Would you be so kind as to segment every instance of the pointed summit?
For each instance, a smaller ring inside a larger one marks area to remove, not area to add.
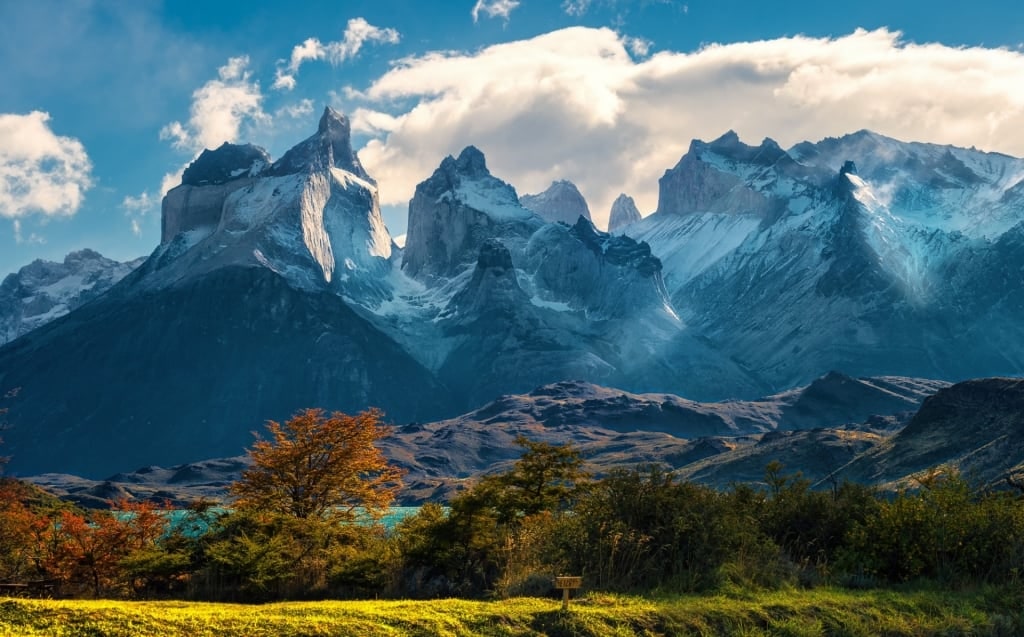
[[[364,180],[376,184],[365,171],[351,145],[351,124],[346,116],[327,106],[320,119],[317,133],[289,150],[271,168],[269,172],[274,175],[282,175],[338,168],[347,171]]]
[[[468,176],[481,176],[489,174],[484,154],[474,146],[470,145],[463,149],[456,161],[456,168],[459,172]]]
[[[610,211],[608,228],[609,232],[615,232],[620,229],[641,219],[641,216],[633,198],[622,192],[613,203]]]
[[[520,200],[524,206],[534,211],[547,221],[561,222],[571,225],[575,224],[581,216],[590,221],[591,215],[586,201],[576,186],[572,182],[565,180],[556,180],[544,192],[534,195],[523,195]]]

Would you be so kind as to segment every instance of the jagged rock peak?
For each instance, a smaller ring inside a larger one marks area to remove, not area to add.
[[[742,142],[735,131],[730,130],[711,142],[706,142],[696,139],[691,142],[688,154],[697,158],[701,157],[704,151],[710,151],[725,158],[742,163],[753,163],[767,166],[789,157],[788,153],[774,140],[766,137],[759,146],[752,146]]]
[[[519,199],[523,205],[537,213],[543,218],[548,221],[565,223],[572,226],[580,216],[590,221],[591,217],[587,202],[574,183],[566,180],[557,180],[552,183],[546,191],[533,195],[524,195]]]
[[[371,183],[375,183],[362,166],[351,144],[351,125],[347,117],[328,106],[324,111],[319,122],[317,133],[286,152],[270,169],[271,174],[280,175],[337,168],[347,171]]]
[[[857,175],[857,170],[856,163],[851,160],[846,160],[840,170],[840,175],[852,174]]]
[[[471,144],[462,150],[457,159],[449,155],[444,158],[435,174],[439,172],[447,174],[452,178],[460,176],[476,178],[490,175],[483,152]]]
[[[641,216],[633,198],[622,192],[613,203],[610,211],[608,228],[609,232],[614,232],[624,227],[640,220]]]
[[[254,176],[270,163],[270,157],[264,149],[250,144],[237,145],[226,142],[214,150],[206,149],[183,172],[182,185],[200,186],[221,184],[243,177]]]
[[[570,234],[576,238],[601,258],[614,265],[632,267],[645,276],[651,276],[662,270],[662,265],[660,260],[652,254],[648,244],[623,235],[616,236],[599,231],[591,222],[581,216],[570,230]]]
[[[471,145],[464,148],[456,161],[456,165],[460,172],[471,174],[489,174],[484,154],[479,149]]]

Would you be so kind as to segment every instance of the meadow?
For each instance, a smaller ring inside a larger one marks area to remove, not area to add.
[[[385,636],[497,636],[605,637],[685,635],[793,636],[839,636],[1018,635],[1024,633],[1024,600],[1019,590],[988,588],[954,591],[931,589],[857,591],[823,588],[811,590],[735,591],[707,595],[635,597],[586,593],[563,612],[560,600],[522,597],[498,601],[441,600],[421,601],[346,601],[288,602],[253,605],[170,601],[50,600],[6,599],[0,601],[0,637],[136,637],[140,636],[237,637],[307,637],[332,635]]]

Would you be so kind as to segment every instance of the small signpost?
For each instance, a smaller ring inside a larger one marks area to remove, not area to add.
[[[563,594],[563,602],[562,606],[563,610],[568,610],[569,606],[570,590],[579,589],[582,585],[582,577],[576,576],[557,576],[554,581],[556,589],[562,590]]]

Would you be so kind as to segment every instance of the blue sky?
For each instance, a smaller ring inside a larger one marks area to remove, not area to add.
[[[600,224],[618,191],[634,195],[645,213],[656,206],[657,178],[677,161],[692,137],[713,138],[732,127],[750,144],[770,135],[784,145],[869,128],[903,139],[952,143],[1024,156],[1024,2],[992,0],[969,3],[936,1],[778,2],[633,0],[522,0],[243,2],[38,0],[0,5],[0,275],[38,258],[58,260],[71,250],[90,247],[119,260],[150,253],[159,241],[161,193],[202,147],[228,140],[262,144],[275,158],[312,132],[327,103],[352,115],[362,161],[379,182],[385,218],[394,236],[405,232],[405,204],[413,189],[442,159],[470,142],[484,149],[493,172],[525,192],[538,192],[554,179],[569,178],[580,186]]]

